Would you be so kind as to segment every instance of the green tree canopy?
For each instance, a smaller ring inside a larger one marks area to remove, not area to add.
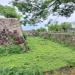
[[[58,12],[59,14],[59,15],[68,17],[72,14],[75,9],[75,3],[74,5],[75,1],[75,0],[16,0],[12,1],[12,3],[15,7],[16,5],[20,11],[25,15],[24,18],[24,23],[35,23],[39,21],[41,21],[41,19],[46,19],[48,15],[49,16],[51,13],[52,12]],[[61,6],[64,5],[63,7]]]
[[[61,24],[56,24],[58,23],[54,24],[48,26],[48,31],[54,31],[52,32],[62,31],[66,32],[73,27],[72,26],[70,23],[65,22]]]
[[[61,24],[62,29],[66,32],[67,30],[72,28],[72,25],[69,23],[65,22]]]
[[[46,30],[46,29],[42,27],[36,30],[39,32],[45,32]]]
[[[61,25],[55,24],[50,25],[48,27],[48,31],[51,31],[56,32],[61,31],[62,28]]]

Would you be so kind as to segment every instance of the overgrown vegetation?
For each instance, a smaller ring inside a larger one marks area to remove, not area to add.
[[[28,39],[28,43],[31,50],[29,52],[21,54],[16,54],[4,56],[0,56],[0,74],[2,75],[6,74],[4,75],[9,75],[13,74],[11,75],[17,75],[15,74],[19,75],[23,74],[21,75],[27,75],[25,74],[30,75],[42,75],[43,72],[48,71],[49,71],[61,68],[62,67],[69,65],[75,65],[75,51],[72,49],[64,46],[57,43],[52,42],[46,39],[43,39],[39,37],[29,37]],[[16,50],[15,48],[14,50]]]
[[[22,15],[26,15],[24,17],[24,22],[23,23],[24,25],[29,24],[34,24],[42,20],[40,19],[44,19],[43,20],[47,19],[48,16],[53,13],[54,15],[56,11],[59,15],[63,16],[70,17],[73,12],[74,12],[75,8],[75,3],[74,5],[75,1],[73,0],[38,0],[40,1],[36,0],[13,0],[12,3],[14,6],[18,7],[19,11],[20,11],[24,14]],[[30,16],[31,14],[31,18]]]
[[[1,31],[0,36],[0,75],[44,75],[43,73],[48,71],[52,71],[58,69],[62,67],[69,66],[75,66],[75,50],[69,47],[67,47],[61,44],[53,42],[49,40],[48,39],[55,41],[60,41],[58,37],[57,38],[57,40],[55,40],[56,37],[52,37],[51,39],[51,34],[47,33],[46,33],[44,37],[43,34],[38,34],[41,32],[45,32],[47,31],[43,28],[39,28],[41,29],[33,30],[31,34],[32,36],[32,37],[28,37],[28,45],[30,49],[31,50],[25,53],[22,51],[23,45],[21,48],[19,45],[16,44],[21,44],[24,43],[22,37],[19,38],[16,33],[15,35],[12,33],[10,34],[5,31],[6,30]],[[54,12],[60,13],[59,14],[59,15],[68,17],[72,14],[75,9],[75,4],[74,6],[75,1],[73,0],[13,0],[12,3],[13,5],[18,7],[19,11],[21,11],[24,16],[24,21],[22,22],[24,25],[29,24],[34,24],[39,22],[39,21],[47,19],[47,18],[50,14],[51,13],[55,14]],[[3,15],[8,18],[20,18],[19,14],[18,16],[14,7],[4,6],[0,5],[0,14]],[[48,31],[56,32],[60,32],[62,31],[67,32],[71,27],[72,29],[71,24],[64,23],[60,25],[57,24],[48,26]],[[11,43],[11,41],[15,43],[16,45],[12,44],[7,44],[7,42]],[[64,4],[63,8],[61,8],[61,5]],[[40,37],[49,38],[47,39],[44,39]],[[9,38],[13,38],[12,39],[10,42]],[[68,2],[74,2],[70,4]],[[26,39],[26,37],[24,34],[24,38]],[[41,36],[39,37],[34,37],[35,36]],[[51,8],[52,8],[52,10],[48,10]],[[65,38],[68,37],[70,36],[66,36]],[[63,41],[66,41],[64,38]],[[57,35],[52,34],[55,36]],[[15,40],[16,42],[12,41]],[[25,45],[27,43],[26,41]],[[69,40],[72,41],[74,40]],[[8,36],[9,35],[11,36]],[[17,37],[14,37],[15,36]]]
[[[16,30],[12,31],[11,31],[8,29],[4,29],[0,31],[0,55],[6,55],[16,53],[23,53],[23,52],[28,50],[29,48],[27,45],[26,38],[24,34],[24,39],[22,35],[21,37]]]
[[[42,27],[36,30],[36,31],[40,32],[44,32],[48,31],[44,28]]]
[[[48,31],[57,32],[67,32],[71,30],[72,26],[70,23],[65,22],[60,24],[55,23],[57,24],[54,24],[50,25],[52,24],[48,25]]]
[[[21,46],[13,44],[11,45],[6,45],[0,46],[0,56],[6,55],[17,54],[23,53],[23,48],[21,48]]]
[[[0,15],[2,15],[6,17],[7,18],[16,18],[20,19],[21,15],[17,13],[15,7],[5,6],[0,5]]]

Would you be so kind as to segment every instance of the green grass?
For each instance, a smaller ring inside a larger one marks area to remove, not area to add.
[[[64,47],[63,45],[50,41],[46,39],[43,39],[39,37],[29,37],[28,40],[28,44],[30,48],[30,49],[31,50],[26,53],[20,54],[16,54],[4,56],[0,56],[0,68],[15,68],[19,69],[20,68],[24,68],[25,70],[34,71],[35,69],[39,70],[37,69],[44,71],[48,71],[58,69],[61,67],[64,67],[73,63],[74,66],[75,58],[75,50],[72,49],[68,47]]]
[[[13,45],[9,45],[5,46],[7,45],[2,46],[4,45],[0,46],[0,56],[6,55],[11,54],[9,55],[14,54],[18,54],[23,53],[23,49],[18,45],[12,44]]]

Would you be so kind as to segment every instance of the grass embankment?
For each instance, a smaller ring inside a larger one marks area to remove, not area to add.
[[[19,72],[20,72],[22,71],[24,72],[25,71],[28,72],[28,73],[27,75],[29,75],[29,73],[30,72],[37,72],[35,71],[37,70],[44,71],[48,71],[57,69],[61,67],[64,67],[75,62],[75,51],[73,49],[66,47],[65,47],[60,44],[52,42],[46,39],[43,39],[39,37],[29,37],[28,39],[28,43],[31,50],[29,52],[21,54],[16,54],[5,56],[1,56],[0,59],[0,68],[2,68],[1,71],[3,68],[7,69],[6,68],[10,69],[14,68],[20,70]],[[6,70],[6,74],[7,75],[8,75],[7,73],[10,72]],[[24,71],[23,71],[23,70],[21,69],[24,69]],[[25,72],[25,75],[27,74]],[[30,74],[31,75],[31,73]]]

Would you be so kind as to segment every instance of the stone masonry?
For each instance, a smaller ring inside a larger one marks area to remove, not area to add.
[[[4,29],[8,29],[13,32],[14,31],[16,30],[19,34],[20,35],[22,36],[22,33],[19,20],[15,18],[0,18],[0,30]]]
[[[23,44],[25,41],[23,37],[21,28],[19,20],[15,18],[1,18],[0,21],[0,45],[3,45],[9,43],[7,44],[11,43],[12,45],[12,43],[19,44]]]

